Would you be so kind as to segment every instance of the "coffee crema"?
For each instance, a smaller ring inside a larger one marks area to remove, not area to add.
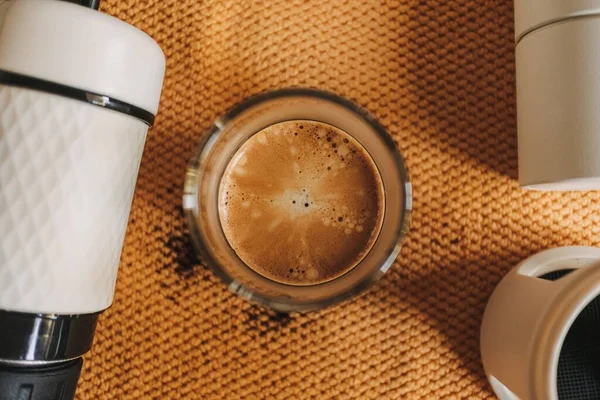
[[[384,192],[381,178],[374,162],[365,149],[347,133],[328,124],[305,120],[293,120],[279,123],[265,128],[247,140],[236,153],[225,170],[219,189],[219,216],[224,233],[231,247],[245,264],[259,274],[277,282],[294,285],[312,285],[332,280],[348,272],[363,259],[375,243],[383,222],[384,204]]]

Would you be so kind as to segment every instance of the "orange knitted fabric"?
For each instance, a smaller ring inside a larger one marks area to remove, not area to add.
[[[546,194],[522,191],[516,182],[517,158],[512,0],[407,0],[397,1],[333,0],[205,1],[183,0],[104,0],[102,9],[142,29],[159,42],[167,57],[167,72],[157,125],[149,132],[122,258],[114,304],[100,319],[93,349],[86,358],[78,393],[78,399],[426,399],[492,398],[480,361],[477,335],[487,298],[499,280],[518,261],[538,251],[558,245],[600,245],[599,193]],[[360,297],[324,311],[300,315],[281,315],[248,303],[234,295],[195,257],[182,216],[181,199],[185,167],[203,133],[219,115],[244,98],[267,90],[293,86],[321,88],[349,98],[368,109],[390,131],[405,159],[415,188],[411,230],[396,264],[376,286]]]

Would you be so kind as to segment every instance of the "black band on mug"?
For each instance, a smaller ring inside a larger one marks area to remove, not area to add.
[[[42,363],[61,361],[79,357],[86,353],[91,347],[99,313],[74,315],[44,314],[35,314],[15,312],[0,310],[0,364],[6,362],[21,363],[25,362]]]
[[[127,103],[107,96],[60,84],[17,73],[0,70],[0,85],[14,86],[48,93],[76,100],[122,113],[137,118],[149,126],[153,125],[155,118],[154,114],[136,106]]]

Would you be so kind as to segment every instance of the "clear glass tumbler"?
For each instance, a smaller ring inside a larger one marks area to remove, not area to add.
[[[243,102],[218,119],[204,137],[191,161],[186,175],[183,204],[194,245],[201,257],[228,286],[234,293],[282,312],[315,310],[334,304],[358,294],[383,275],[395,260],[400,250],[401,239],[407,231],[409,216],[412,204],[412,190],[404,163],[394,143],[383,127],[365,111],[355,104],[336,95],[314,89],[285,89],[257,96]],[[359,142],[371,156],[379,171],[384,189],[384,218],[378,237],[368,254],[353,268],[344,274],[330,281],[312,285],[293,285],[276,282],[257,273],[243,262],[231,248],[221,226],[218,207],[218,198],[220,183],[226,168],[237,150],[252,136],[268,126],[291,120],[308,120],[328,124],[343,130]]]

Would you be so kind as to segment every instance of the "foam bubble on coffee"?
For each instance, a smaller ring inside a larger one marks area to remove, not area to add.
[[[219,213],[222,227],[228,241],[241,260],[258,273],[277,282],[299,285],[316,284],[340,277],[359,263],[373,246],[382,224],[384,205],[384,197],[381,179],[373,160],[363,147],[349,135],[338,128],[316,121],[296,120],[283,122],[265,128],[246,141],[236,153],[229,164],[221,182],[219,194]]]

